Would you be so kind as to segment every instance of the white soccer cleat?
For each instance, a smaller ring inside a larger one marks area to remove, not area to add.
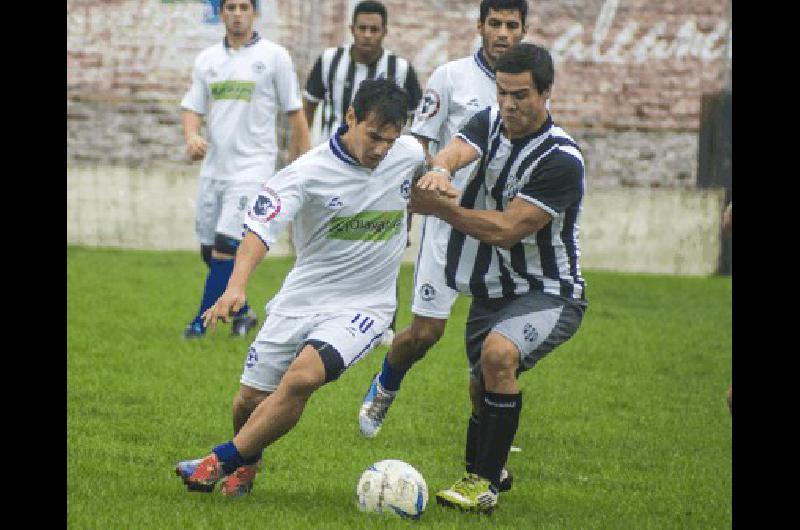
[[[395,398],[396,392],[391,392],[382,388],[379,382],[379,374],[376,374],[364,398],[359,414],[359,422],[361,433],[368,438],[373,438],[378,434],[390,405]]]

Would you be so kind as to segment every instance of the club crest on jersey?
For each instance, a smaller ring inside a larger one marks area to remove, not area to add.
[[[259,74],[263,73],[265,69],[265,65],[262,61],[257,61],[251,65],[254,73]]]
[[[523,332],[524,338],[529,342],[533,342],[538,338],[538,333],[533,324],[527,323],[524,327]]]
[[[426,118],[430,118],[436,115],[440,108],[441,99],[438,93],[434,90],[429,88],[425,92],[419,104],[418,113],[420,117]]]
[[[344,207],[344,205],[339,196],[331,198],[325,206],[327,208],[331,210],[338,210]]]
[[[403,199],[408,200],[410,195],[410,191],[411,181],[410,179],[407,179],[401,184],[400,189],[400,193]]]
[[[276,217],[281,210],[281,201],[277,193],[265,185],[260,192],[253,206],[248,212],[248,216],[252,219],[260,222],[265,223]]]
[[[479,101],[477,98],[473,98],[465,105],[469,107],[474,107],[478,108],[481,106]]]
[[[430,301],[434,299],[436,295],[436,290],[433,285],[429,284],[430,283],[426,283],[421,286],[419,290],[421,298],[425,301]]]

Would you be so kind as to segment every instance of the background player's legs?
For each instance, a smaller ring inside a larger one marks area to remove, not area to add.
[[[391,346],[385,357],[382,368],[373,380],[363,400],[359,415],[359,423],[362,434],[367,437],[374,437],[379,432],[386,414],[395,396],[406,373],[414,363],[423,358],[425,354],[441,337],[444,331],[447,320],[414,315],[411,325],[396,334]]]

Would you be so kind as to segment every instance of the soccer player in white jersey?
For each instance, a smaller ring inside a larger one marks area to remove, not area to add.
[[[422,142],[428,152],[433,154],[443,147],[475,113],[497,102],[494,66],[498,58],[511,46],[521,41],[526,33],[527,0],[483,0],[480,5],[477,28],[482,40],[482,47],[473,55],[447,63],[437,68],[431,76],[410,131]],[[359,412],[360,431],[367,437],[376,436],[406,373],[441,337],[458,293],[445,283],[444,272],[446,246],[451,226],[432,216],[424,216],[420,248],[415,270],[412,309],[413,317],[411,325],[397,334],[385,358],[382,370],[373,380]],[[466,179],[476,167],[472,164],[455,173],[454,185],[461,190]],[[504,490],[510,487],[510,478],[503,483]]]
[[[410,204],[412,211],[436,216],[452,226],[446,249],[445,276],[448,286],[472,297],[465,335],[467,355],[471,370],[469,389],[473,409],[465,445],[466,474],[450,488],[437,492],[437,503],[470,511],[491,512],[497,503],[502,471],[519,424],[522,396],[517,377],[575,334],[588,304],[579,261],[579,222],[585,186],[585,166],[576,142],[560,127],[554,123],[546,107],[554,77],[552,58],[545,48],[522,42],[508,50],[496,63],[498,104],[476,114],[431,162],[448,174],[478,160],[476,171],[468,177],[459,200],[446,199],[428,188],[427,179],[440,173],[428,171],[413,189]]]
[[[227,496],[245,495],[252,487],[262,450],[294,427],[312,393],[326,383],[337,379],[345,370],[375,348],[387,328],[396,306],[395,284],[406,241],[406,206],[413,177],[421,175],[425,159],[422,147],[411,135],[400,135],[407,111],[407,93],[389,79],[364,80],[346,114],[346,124],[326,143],[316,147],[266,181],[251,204],[245,223],[247,231],[236,255],[233,273],[223,296],[204,314],[205,322],[213,326],[218,318],[226,319],[244,304],[247,280],[288,223],[293,221],[293,237],[297,259],[280,290],[267,306],[267,319],[248,351],[233,408],[235,438],[218,446],[206,458],[180,462],[175,470],[190,490],[211,491],[216,482],[224,478],[220,491]],[[453,198],[459,194],[446,177],[440,177],[434,187]]]
[[[199,309],[184,331],[185,338],[201,338],[205,332],[201,316],[222,293],[233,268],[233,260],[242,237],[245,209],[264,180],[275,172],[278,149],[276,138],[276,113],[285,112],[291,129],[289,157],[291,161],[310,148],[310,138],[300,99],[297,78],[290,56],[283,47],[260,37],[252,28],[256,14],[256,0],[221,0],[221,17],[227,30],[223,41],[202,51],[195,60],[190,88],[182,100],[184,133],[188,155],[191,160],[203,159],[200,175],[195,229],[201,246],[201,256],[209,268]],[[258,323],[246,302],[231,323],[232,336],[243,336]],[[207,140],[200,133],[204,120],[207,128]]]

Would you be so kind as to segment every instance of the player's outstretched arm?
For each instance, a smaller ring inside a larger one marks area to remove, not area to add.
[[[248,229],[236,253],[234,267],[226,288],[224,292],[216,302],[202,315],[204,327],[210,327],[213,332],[219,319],[226,323],[229,317],[239,311],[246,301],[246,289],[249,278],[252,272],[263,259],[268,251],[267,247],[261,239]]]

